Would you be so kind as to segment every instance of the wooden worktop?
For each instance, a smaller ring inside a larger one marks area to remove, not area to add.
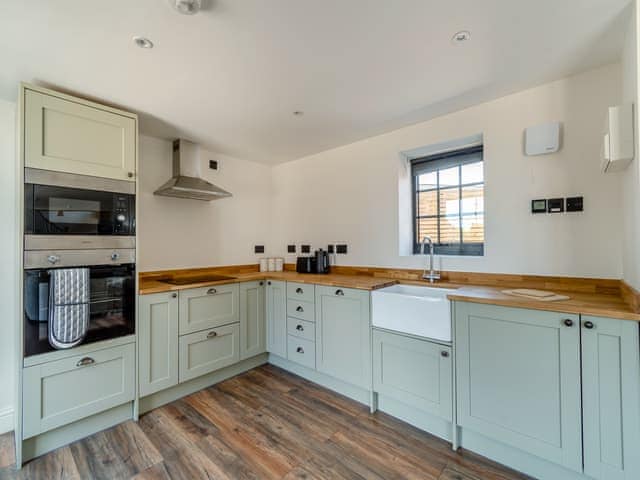
[[[456,289],[447,297],[452,300],[551,311],[609,317],[636,321],[640,321],[638,293],[619,280],[499,274],[489,274],[462,272],[442,272],[442,279],[432,286]],[[292,265],[286,265],[285,272],[259,272],[256,264],[241,266],[217,267],[140,273],[139,294],[148,294],[224,284],[268,279],[367,290],[373,290],[396,284],[432,285],[420,279],[421,270],[391,269],[372,267],[333,267],[331,274],[299,274],[292,270]],[[570,300],[546,302],[506,295],[501,291],[508,288],[532,288],[550,290],[558,294],[569,296]],[[175,277],[197,277],[206,274],[214,274],[230,276],[235,278],[213,282],[196,282],[185,285],[171,285],[159,280]]]

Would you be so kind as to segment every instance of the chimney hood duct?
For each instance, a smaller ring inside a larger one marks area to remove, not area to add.
[[[177,139],[173,141],[173,177],[154,192],[155,195],[209,201],[232,196],[230,193],[203,179],[200,173],[198,153],[198,145],[182,139]]]

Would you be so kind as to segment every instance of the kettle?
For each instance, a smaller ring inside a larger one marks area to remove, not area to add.
[[[316,273],[321,274],[325,274],[329,273],[330,268],[328,252],[320,249],[315,252],[316,261],[315,263],[316,269]]]

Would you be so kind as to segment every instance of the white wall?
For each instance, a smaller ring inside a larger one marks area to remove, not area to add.
[[[638,127],[638,79],[639,54],[638,41],[638,31],[640,27],[640,14],[634,1],[632,13],[626,35],[622,61],[622,94],[624,103],[634,103],[635,109],[635,159],[629,168],[620,174],[623,178],[623,221],[624,225],[623,258],[623,274],[625,281],[636,289],[640,291],[640,162],[639,158],[640,146],[640,131]]]
[[[3,226],[0,230],[0,250],[3,254],[4,259],[0,265],[0,302],[2,306],[0,318],[0,434],[13,429],[14,380],[16,371],[15,358],[15,329],[17,310],[16,260],[14,254],[16,250],[16,239],[15,226],[17,170],[15,163],[15,105],[4,101],[0,100],[0,217]]]
[[[139,144],[140,153],[139,166],[139,206],[140,212],[138,225],[139,245],[139,270],[146,271],[176,268],[256,263],[258,257],[254,253],[253,245],[266,243],[268,239],[271,207],[271,178],[270,167],[252,162],[235,159],[204,151],[200,157],[202,175],[211,182],[232,193],[233,197],[208,202],[156,196],[152,193],[172,176],[172,142],[142,135]],[[208,168],[208,159],[219,159],[220,169],[216,172]]]
[[[331,241],[347,241],[350,253],[338,259],[341,264],[406,267],[423,267],[424,258],[400,255],[399,228],[399,175],[403,172],[398,153],[424,146],[479,134],[484,135],[486,196],[486,241],[484,257],[443,257],[440,268],[456,270],[621,278],[622,268],[620,178],[614,175],[602,175],[599,170],[600,143],[606,107],[620,102],[620,64],[615,64],[518,93],[409,127],[277,166],[273,170],[274,211],[272,243],[282,253],[287,242],[307,241],[322,247]],[[556,154],[527,158],[522,152],[522,135],[525,127],[558,119],[564,126],[563,148]],[[584,195],[585,213],[531,216],[530,199]],[[410,208],[405,208],[401,215],[410,216]]]

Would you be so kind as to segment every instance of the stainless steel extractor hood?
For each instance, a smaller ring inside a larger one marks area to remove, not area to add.
[[[167,196],[208,201],[214,200],[231,196],[232,194],[201,178],[198,159],[198,145],[182,139],[176,139],[173,143],[173,177],[154,192],[155,195]]]

